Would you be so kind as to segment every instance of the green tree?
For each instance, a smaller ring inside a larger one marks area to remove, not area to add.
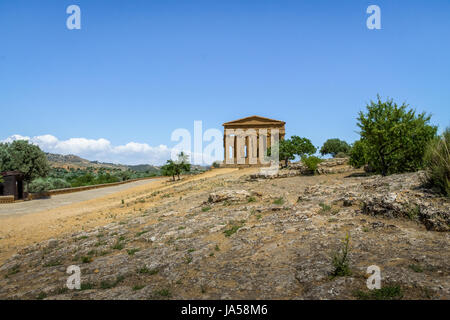
[[[190,172],[191,168],[191,164],[189,162],[189,156],[184,153],[185,152],[180,152],[176,161],[175,162],[176,168],[175,170],[178,177],[178,180],[180,180],[180,174],[184,172]]]
[[[358,168],[362,167],[363,166],[367,163],[365,157],[364,144],[362,141],[358,140],[353,143],[353,144],[350,150],[350,158],[349,162],[353,167]]]
[[[279,159],[284,161],[286,167],[290,160],[294,160],[296,156],[302,157],[308,155],[314,154],[317,150],[314,146],[309,139],[296,136],[292,136],[290,139],[280,140],[278,144],[279,150]],[[267,155],[270,156],[272,152],[271,149],[273,148],[268,148]]]
[[[335,138],[333,139],[328,139],[323,145],[320,150],[320,152],[322,156],[328,154],[329,154],[334,157],[339,153],[341,153],[348,154],[351,148],[349,144],[346,142],[342,140]]]
[[[0,148],[1,165],[0,171],[15,170],[22,172],[24,176],[24,180],[27,185],[27,190],[30,182],[34,179],[47,176],[50,170],[50,167],[45,153],[36,145],[31,144],[27,141],[23,140],[16,140],[9,144],[3,145]]]
[[[11,157],[9,153],[9,144],[7,143],[0,143],[0,172],[7,171],[11,166]]]
[[[165,165],[161,167],[162,174],[168,176],[172,176],[173,180],[174,182],[175,180],[175,176],[177,176],[179,181],[180,179],[180,174],[184,172],[190,172],[191,168],[191,164],[189,162],[189,156],[182,152],[177,156],[177,160],[173,161],[174,160],[167,160],[166,164]]]
[[[365,158],[370,166],[377,172],[381,173],[384,176],[390,174],[417,170],[423,166],[423,157],[427,143],[436,135],[437,128],[428,124],[430,120],[431,116],[421,113],[417,115],[415,111],[411,109],[407,110],[408,105],[404,104],[399,106],[391,99],[383,102],[378,94],[376,102],[372,101],[366,106],[367,113],[360,111],[357,124],[360,129],[361,141],[364,145],[364,150]]]
[[[167,160],[166,164],[161,167],[161,169],[162,175],[167,176],[172,176],[174,182],[175,180],[176,170],[176,165],[174,161],[172,160]]]

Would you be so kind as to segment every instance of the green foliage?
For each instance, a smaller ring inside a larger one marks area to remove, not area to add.
[[[335,156],[335,158],[347,158],[349,156],[348,153],[340,152],[338,152]]]
[[[191,168],[191,164],[189,162],[189,156],[181,152],[178,156],[177,160],[175,161],[171,160],[167,160],[166,164],[165,165],[161,167],[162,174],[166,176],[171,176],[173,177],[173,181],[175,181],[175,176],[178,176],[178,181],[180,178],[180,174],[184,172],[185,173],[190,172]]]
[[[312,174],[316,173],[318,168],[318,164],[322,162],[322,159],[319,158],[315,156],[303,156],[301,159],[302,163],[308,168],[310,174]]]
[[[44,192],[50,190],[51,190],[51,184],[48,179],[43,178],[39,178],[34,180],[29,184],[28,189],[28,191],[34,193]]]
[[[212,165],[213,168],[219,168],[220,166],[220,162],[218,161],[214,161]]]
[[[365,156],[365,151],[364,144],[362,141],[358,140],[353,143],[353,144],[349,153],[350,153],[350,158],[349,162],[353,167],[358,168],[362,167],[363,166],[367,163]]]
[[[342,242],[341,246],[337,252],[335,252],[332,258],[332,262],[334,267],[334,270],[332,274],[332,277],[344,276],[347,276],[351,274],[351,272],[349,266],[348,254],[349,250],[349,244],[350,238],[348,233]]]
[[[333,139],[328,139],[323,145],[320,150],[320,152],[322,156],[328,154],[332,155],[334,158],[339,153],[348,154],[350,150],[350,147],[348,143],[339,139],[335,138]]]
[[[164,297],[168,298],[172,295],[169,289],[160,289],[162,290],[158,290],[154,292],[154,296],[157,297]]]
[[[230,228],[223,231],[226,237],[230,237],[231,235],[235,233],[241,228],[244,226],[244,222],[246,221],[242,221],[239,223],[233,223]]]
[[[290,139],[280,140],[278,144],[279,154],[279,159],[285,161],[286,167],[289,161],[290,160],[294,160],[296,156],[302,156],[314,154],[316,151],[316,149],[309,139],[296,136],[292,136]],[[269,156],[273,153],[272,148],[268,148],[267,153]]]
[[[324,213],[329,211],[331,210],[331,206],[326,204],[322,202],[320,204],[319,202],[319,207],[320,205],[321,209],[320,213]]]
[[[417,273],[422,273],[424,271],[422,267],[420,265],[414,264],[412,264],[408,266],[410,269]]]
[[[276,199],[272,202],[277,205],[281,205],[284,204],[284,199],[281,197]]]
[[[45,154],[37,145],[34,145],[25,140],[17,140],[10,143],[0,144],[0,171],[14,171],[16,170],[22,172],[24,176],[24,181],[28,183],[34,179],[41,177],[46,177],[50,171],[50,167]]]
[[[426,150],[424,159],[426,171],[426,184],[431,188],[448,197],[450,196],[450,182],[449,184],[450,176],[450,128],[448,128],[444,131],[443,135],[432,140],[429,144]]]
[[[399,106],[391,100],[383,102],[379,95],[376,102],[371,101],[367,108],[367,113],[360,111],[357,124],[360,128],[361,141],[364,145],[364,152],[365,158],[370,166],[376,171],[384,175],[403,172],[414,171],[423,167],[423,158],[426,146],[431,139],[435,136],[437,128],[428,124],[431,117],[423,113],[416,115],[416,111],[411,109],[407,110],[408,105],[404,104]]]
[[[374,289],[367,292],[363,291],[360,290],[355,292],[354,294],[358,299],[363,300],[398,300],[402,298],[403,296],[403,292],[400,286],[396,285],[387,285],[389,286],[385,286],[380,289]]]
[[[62,179],[48,177],[50,178],[39,178],[35,179],[29,184],[28,189],[29,192],[36,193],[43,192],[51,190],[66,188],[70,188],[71,186],[68,182]]]

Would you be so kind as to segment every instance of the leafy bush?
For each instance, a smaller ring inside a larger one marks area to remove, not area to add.
[[[32,193],[37,193],[44,192],[50,190],[52,186],[49,180],[44,178],[37,178],[30,183],[28,187],[28,191]]]
[[[348,233],[342,242],[341,246],[337,252],[335,252],[332,258],[332,262],[334,267],[334,270],[332,274],[333,277],[350,275],[351,273],[349,266],[348,254],[349,250],[349,244],[350,238]]]
[[[351,148],[348,143],[339,139],[335,138],[333,139],[328,139],[323,145],[320,151],[320,152],[322,156],[328,154],[333,155],[331,156],[336,157],[338,153],[348,154]]]
[[[56,178],[57,179],[51,178],[49,178],[51,185],[51,190],[58,189],[69,188],[72,186],[68,182],[62,179]]]
[[[447,128],[443,134],[443,135],[432,140],[429,144],[426,150],[424,159],[426,171],[426,183],[429,187],[446,196],[450,196],[450,186],[449,182],[450,176],[450,128]]]
[[[338,158],[347,158],[348,156],[348,154],[343,152],[339,152],[333,157]]]
[[[367,163],[365,158],[364,143],[359,140],[354,142],[350,151],[350,158],[349,162],[353,167],[358,168],[362,167],[363,166]]]
[[[220,166],[220,162],[218,161],[214,161],[212,165],[213,168],[219,168]]]
[[[426,147],[429,141],[435,137],[437,128],[428,124],[431,117],[423,113],[416,115],[415,110],[411,109],[407,110],[408,105],[404,104],[399,106],[391,100],[383,102],[379,95],[376,102],[371,101],[366,113],[360,111],[357,124],[360,128],[361,141],[364,146],[364,155],[369,165],[375,172],[379,172],[384,176],[390,174],[414,171],[423,167],[423,160]]]
[[[56,178],[40,178],[33,180],[29,185],[29,192],[36,193],[43,192],[51,190],[66,188],[70,188],[71,186],[68,182],[62,179]]]
[[[322,162],[322,159],[319,158],[315,156],[303,156],[301,159],[302,163],[307,167],[310,174],[313,174],[317,172],[318,164]]]

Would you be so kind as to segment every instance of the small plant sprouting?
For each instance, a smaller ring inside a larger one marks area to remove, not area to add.
[[[367,292],[359,290],[354,293],[354,294],[358,299],[363,300],[398,300],[402,298],[403,296],[403,292],[400,286],[398,285],[389,285],[385,286],[380,289],[374,289]]]
[[[81,257],[82,264],[83,263],[88,263],[92,262],[92,257],[88,256],[85,256]]]
[[[145,231],[141,231],[136,233],[136,237],[138,237],[148,232],[147,230],[143,230]]]
[[[409,268],[415,272],[420,273],[422,273],[424,271],[422,267],[420,265],[412,264],[408,266],[410,267]]]
[[[231,235],[235,233],[241,228],[242,228],[245,221],[241,221],[241,223],[240,224],[236,224],[232,225],[229,229],[223,231],[226,237],[230,237]]]
[[[339,251],[335,252],[332,258],[332,262],[334,267],[334,270],[332,274],[332,277],[345,276],[351,275],[351,272],[349,266],[348,254],[349,250],[349,245],[350,237],[348,233],[347,234],[343,240],[341,246],[338,250]]]
[[[155,275],[156,274],[160,271],[159,270],[155,268],[156,269],[150,269],[144,266],[143,268],[139,269],[138,268],[138,273],[143,274]]]
[[[166,297],[168,298],[171,297],[171,293],[169,289],[160,289],[162,290],[158,290],[154,292],[154,294],[155,296]]]
[[[124,247],[123,243],[122,243],[119,241],[117,241],[112,248],[113,249],[118,250],[122,250]]]
[[[212,209],[211,208],[210,206],[207,206],[202,208],[202,212],[206,212]]]
[[[146,286],[143,285],[137,285],[133,286],[132,290],[135,291],[136,291],[140,290]]]
[[[279,205],[283,205],[284,203],[284,199],[281,197],[276,199],[273,201],[274,204]]]
[[[133,255],[140,250],[137,248],[133,248],[131,249],[127,249],[128,256],[129,255]]]
[[[320,213],[324,213],[329,211],[331,210],[331,206],[326,204],[322,202],[320,203],[319,204],[320,208],[321,207]]]
[[[416,206],[410,208],[408,212],[407,213],[408,218],[411,220],[416,220],[419,216],[420,212],[420,208],[417,204]]]

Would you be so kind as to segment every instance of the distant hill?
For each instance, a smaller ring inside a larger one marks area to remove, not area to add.
[[[84,169],[89,167],[96,168],[118,169],[125,170],[129,169],[133,171],[140,172],[147,172],[158,174],[160,173],[160,168],[161,167],[147,164],[131,165],[127,165],[108,163],[96,161],[91,161],[87,160],[75,155],[65,155],[49,153],[46,153],[47,158],[51,166],[55,168],[64,168],[66,169],[71,168],[78,169],[76,168]],[[194,172],[204,171],[209,169],[209,166],[192,165],[190,169]]]
[[[76,169],[79,168],[81,169],[90,167],[97,168],[104,167],[102,168],[116,169],[127,170],[129,166],[119,164],[105,163],[97,161],[91,161],[87,160],[75,155],[65,155],[49,153],[46,153],[47,158],[51,166],[57,168],[72,168]]]
[[[160,168],[156,166],[145,164],[142,164],[138,165],[132,165],[126,166],[131,170],[139,172],[144,172],[148,171],[151,173],[156,173],[160,171]]]

